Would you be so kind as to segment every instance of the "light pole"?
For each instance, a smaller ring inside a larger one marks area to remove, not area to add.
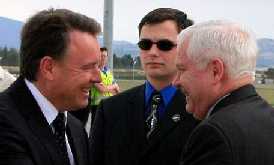
[[[133,57],[132,69],[132,73],[133,77],[132,75],[133,79],[134,81],[134,65],[136,64],[137,60],[137,58]]]
[[[108,51],[108,65],[110,70],[113,71],[113,52],[112,48],[113,34],[113,0],[104,0],[104,18],[103,35],[103,45],[107,47]]]

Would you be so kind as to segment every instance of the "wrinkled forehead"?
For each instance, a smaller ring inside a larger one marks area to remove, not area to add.
[[[140,35],[140,39],[150,39],[154,41],[156,41],[160,39],[168,39],[172,41],[176,42],[176,39],[178,35],[177,27],[175,22],[173,21],[168,20],[163,22],[155,24],[150,24],[144,25],[141,31]]]

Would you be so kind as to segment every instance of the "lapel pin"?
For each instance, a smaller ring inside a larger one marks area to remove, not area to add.
[[[172,120],[175,122],[177,122],[181,120],[180,114],[176,114],[172,116]]]

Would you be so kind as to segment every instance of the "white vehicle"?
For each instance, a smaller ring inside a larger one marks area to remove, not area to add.
[[[4,69],[0,66],[0,92],[1,92],[10,86],[10,84],[14,82],[16,80],[15,76],[14,76],[8,72],[8,71]]]

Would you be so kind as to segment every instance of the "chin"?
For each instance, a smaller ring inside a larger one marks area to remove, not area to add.
[[[84,106],[87,106],[89,103],[88,99],[86,99],[83,103]]]
[[[206,114],[200,113],[193,113],[193,117],[199,120],[202,120],[206,118]]]
[[[83,108],[87,107],[88,103],[88,101],[84,102],[78,106],[81,108]]]
[[[185,109],[187,110],[185,111],[191,114],[193,113],[193,109],[191,109],[191,105],[190,107],[189,103],[186,103]]]
[[[202,120],[202,118],[197,114],[193,113],[193,117],[198,120]]]
[[[81,109],[87,107],[88,103],[88,99],[87,101],[82,101],[75,104],[75,108],[73,109]]]

